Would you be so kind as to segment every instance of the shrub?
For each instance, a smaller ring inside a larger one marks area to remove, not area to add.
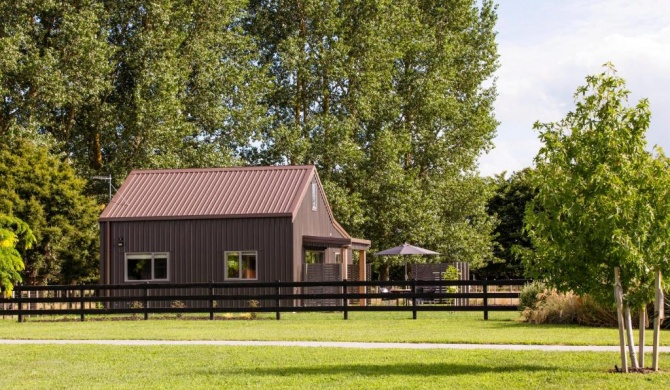
[[[580,298],[576,295],[572,293],[559,293],[554,290],[547,290],[537,295],[538,299],[533,308],[528,307],[523,311],[522,316],[527,321],[533,323],[574,324],[577,318],[580,306]]]
[[[457,268],[451,265],[442,273],[442,280],[459,280],[461,273]],[[445,290],[446,293],[458,293],[458,286],[448,286]],[[454,299],[450,297],[447,301],[447,305],[454,305]]]
[[[587,326],[599,326],[604,327],[617,326],[617,318],[615,308],[600,303],[588,295],[582,296],[578,296],[573,293],[559,293],[554,290],[545,290],[535,295],[533,289],[529,288],[525,297],[522,319],[528,322],[535,323],[572,324],[577,324]],[[534,297],[535,301],[531,303]]]
[[[143,309],[144,307],[143,303],[140,301],[134,301],[130,302],[130,308],[133,309]]]
[[[541,282],[535,281],[531,283],[526,285],[522,290],[519,297],[519,309],[523,311],[527,308],[534,308],[539,299],[539,294],[544,293],[546,289],[546,285]]]
[[[260,307],[260,302],[257,300],[249,300],[248,302],[248,306],[251,308],[256,308]],[[257,312],[253,311],[255,312],[250,312],[250,319],[256,319],[257,317]]]
[[[130,308],[133,309],[143,309],[144,307],[143,303],[139,301],[132,301],[130,304]],[[134,319],[138,319],[139,317],[140,316],[136,313],[132,313],[131,318]]]
[[[606,306],[587,295],[581,297],[581,304],[577,320],[578,324],[587,326],[608,327],[617,327],[617,318],[616,309],[612,306]],[[639,317],[634,316],[636,320]]]
[[[181,309],[186,307],[186,304],[183,302],[179,300],[175,300],[171,302],[171,308]],[[178,312],[176,315],[177,318],[180,319],[183,317],[183,313]]]

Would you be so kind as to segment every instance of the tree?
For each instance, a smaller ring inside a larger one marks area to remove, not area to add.
[[[0,144],[0,175],[3,179],[3,184],[0,190],[0,212],[21,219],[32,231],[36,241],[31,248],[21,244],[17,249],[26,266],[21,277],[29,284],[40,284],[49,282],[70,283],[95,280],[98,274],[99,252],[97,218],[101,208],[89,197],[83,195],[84,181],[75,176],[73,168],[59,157],[50,154],[47,147],[38,145],[26,140],[17,140],[13,142]]]
[[[266,78],[259,69],[255,44],[241,29],[246,3],[238,0],[152,1],[139,0],[115,2],[96,0],[70,1],[36,1],[22,0],[0,4],[0,136],[41,138],[48,135],[56,142],[55,151],[64,153],[80,175],[87,177],[103,173],[122,179],[133,167],[158,168],[229,165],[238,162],[240,153],[257,137],[256,130],[265,118],[262,102]]]
[[[476,157],[490,145],[496,125],[492,110],[495,88],[483,86],[497,68],[494,26],[496,21],[495,8],[490,1],[478,2],[467,0],[452,2],[448,6],[436,1],[350,1],[281,0],[273,1],[251,0],[249,7],[249,20],[245,27],[258,41],[273,84],[273,89],[266,103],[272,118],[263,129],[263,143],[250,157],[252,162],[271,163],[316,164],[336,217],[350,233],[371,239],[375,247],[380,249],[408,241],[439,251],[449,260],[469,261],[475,267],[491,254],[490,233],[494,225],[485,213],[486,185],[474,172]],[[388,275],[389,257],[381,259],[382,275]]]
[[[6,297],[10,296],[13,289],[13,284],[22,281],[20,273],[25,267],[18,249],[29,249],[35,241],[34,235],[26,223],[17,218],[0,213],[0,288],[3,290]]]
[[[526,259],[526,266],[532,277],[545,280],[559,290],[591,295],[604,302],[613,302],[614,269],[619,267],[626,307],[642,308],[653,299],[653,271],[658,268],[668,275],[670,249],[667,245],[670,234],[670,163],[659,149],[655,156],[647,151],[644,137],[651,115],[647,100],[642,100],[634,107],[625,106],[629,92],[625,88],[625,81],[617,76],[612,65],[608,64],[603,74],[586,77],[586,85],[578,88],[575,95],[576,109],[559,122],[534,124],[544,145],[535,159],[536,169],[531,178],[538,192],[527,209],[526,217],[527,229],[535,249],[535,256]]]
[[[0,6],[0,92],[0,136],[7,138],[50,134],[56,139],[65,143],[74,156],[88,156],[96,142],[99,144],[98,122],[104,122],[103,114],[104,97],[111,91],[109,76],[114,68],[109,61],[112,51],[107,42],[106,13],[101,1],[92,0],[76,1],[22,1],[4,2]]]
[[[492,197],[487,202],[487,213],[498,221],[494,231],[494,261],[490,261],[486,266],[476,271],[476,275],[482,278],[492,279],[519,278],[524,277],[524,269],[522,265],[522,256],[525,251],[532,250],[530,238],[524,230],[524,215],[527,204],[533,199],[535,192],[529,180],[532,171],[528,168],[514,173],[507,179],[504,173],[494,178],[492,183],[495,187],[495,191]]]
[[[109,165],[122,177],[133,167],[162,168],[224,166],[239,162],[239,153],[258,137],[256,130],[264,122],[265,112],[261,104],[265,91],[265,78],[258,66],[258,51],[253,41],[243,33],[242,23],[245,12],[245,2],[236,0],[158,1],[134,0],[109,3],[109,44],[115,49],[111,59],[114,69],[111,81],[113,88],[106,101],[111,105],[111,121],[103,130],[103,147],[100,151],[102,165]]]

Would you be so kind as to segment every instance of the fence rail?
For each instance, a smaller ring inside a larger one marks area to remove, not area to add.
[[[16,286],[10,298],[0,298],[0,315],[15,317],[22,323],[26,316],[55,315],[79,315],[82,322],[86,316],[97,315],[124,314],[143,315],[146,320],[152,314],[209,313],[209,319],[215,319],[215,313],[276,313],[276,319],[280,320],[282,312],[342,312],[345,320],[350,312],[377,311],[411,311],[415,320],[419,311],[481,311],[487,320],[490,311],[516,311],[521,287],[529,280],[450,281],[441,280],[383,281],[343,281],[331,282],[232,282],[188,283],[184,284],[150,283],[114,285],[84,285]],[[313,293],[313,287],[330,287],[323,293]]]

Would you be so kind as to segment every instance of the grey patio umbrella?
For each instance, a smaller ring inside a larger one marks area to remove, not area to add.
[[[401,255],[437,255],[440,253],[405,243],[404,244],[378,252],[374,255],[378,256]],[[404,264],[405,270],[405,280],[407,280],[407,265],[406,260]]]
[[[380,256],[389,255],[436,255],[440,253],[405,243],[404,244],[378,252],[374,255]]]

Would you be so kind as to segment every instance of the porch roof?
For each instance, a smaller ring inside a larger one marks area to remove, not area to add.
[[[358,239],[360,238],[338,237],[327,237],[303,235],[303,246],[315,248],[333,248],[350,247],[355,250],[368,250],[371,244],[370,240]]]

